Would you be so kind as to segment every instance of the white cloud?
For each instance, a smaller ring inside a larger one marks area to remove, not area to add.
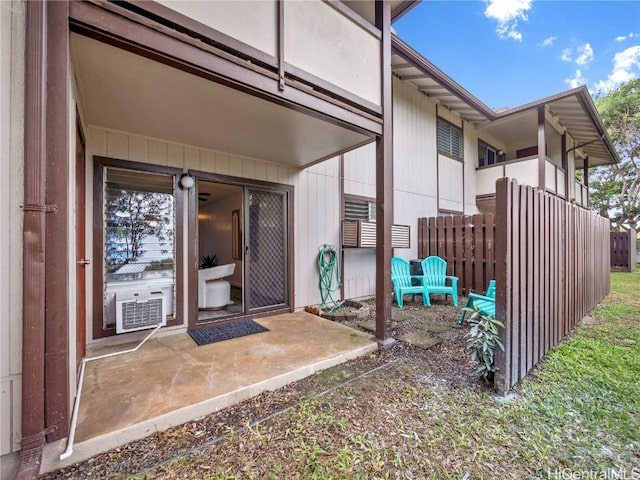
[[[640,45],[636,45],[615,54],[613,60],[613,67],[612,72],[608,75],[607,79],[599,82],[595,85],[596,91],[605,93],[610,91],[622,84],[640,76]]]
[[[547,47],[552,46],[555,41],[557,38],[557,36],[551,36],[546,38],[541,42],[540,46],[543,47]]]
[[[503,39],[510,38],[517,41],[522,41],[522,34],[517,30],[519,21],[528,21],[526,13],[531,7],[531,0],[486,0],[488,4],[484,13],[486,17],[497,21],[496,31],[499,37]]]
[[[573,52],[572,48],[567,48],[561,51],[560,59],[565,62],[574,62],[578,65],[585,65],[593,60],[594,56],[593,50],[589,43],[585,43],[584,45],[578,46],[575,50],[575,57],[574,59]]]
[[[582,74],[581,70],[577,69],[573,78],[568,78],[563,81],[571,88],[576,88],[582,85],[586,85],[586,80]]]
[[[627,35],[622,35],[615,38],[616,41],[618,42],[622,42],[628,39],[631,39],[635,37],[636,35],[632,32]]]
[[[572,62],[572,50],[569,48],[565,48],[567,49],[562,50],[560,58],[563,61],[568,62]]]
[[[585,65],[593,60],[593,50],[589,43],[587,43],[577,48],[579,54],[575,60],[576,64],[581,65]]]

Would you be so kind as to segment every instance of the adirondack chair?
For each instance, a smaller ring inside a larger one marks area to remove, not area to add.
[[[495,317],[495,298],[496,284],[495,280],[490,280],[487,290],[485,295],[478,294],[473,292],[469,293],[465,307],[472,308],[476,308],[484,315],[491,315]],[[467,312],[463,310],[461,317],[459,321],[459,325],[463,325],[465,316]]]
[[[431,294],[440,294],[451,295],[455,307],[458,307],[458,294],[457,288],[458,278],[454,276],[449,276],[446,274],[447,268],[447,264],[445,260],[437,256],[430,256],[421,261],[423,275],[422,276],[422,283],[427,291],[427,297]],[[449,280],[449,285],[446,284]]]
[[[391,264],[391,278],[393,285],[395,298],[398,305],[401,309],[403,306],[403,296],[407,294],[411,294],[415,296],[416,293],[421,293],[423,296],[423,304],[426,306],[430,306],[429,297],[426,292],[425,288],[420,282],[412,282],[412,279],[416,279],[420,280],[421,276],[411,275],[410,270],[410,263],[406,259],[398,257],[393,257]],[[416,283],[416,285],[411,284]]]

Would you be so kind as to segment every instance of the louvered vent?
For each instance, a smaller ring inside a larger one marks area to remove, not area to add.
[[[376,223],[354,220],[343,220],[342,237],[342,246],[345,248],[371,248],[376,247]],[[392,225],[392,248],[410,248],[410,227],[407,225]]]
[[[165,298],[160,291],[141,294],[127,294],[121,298],[116,298],[116,333],[123,333],[157,327],[159,324],[166,325],[166,305]]]

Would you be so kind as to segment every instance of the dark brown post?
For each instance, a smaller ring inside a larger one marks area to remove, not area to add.
[[[586,157],[583,161],[583,170],[584,184],[588,189],[589,185],[589,164],[588,157]]]
[[[391,241],[391,232],[393,221],[393,154],[392,101],[391,48],[391,34],[390,30],[391,14],[391,7],[389,2],[385,0],[376,0],[375,7],[375,15],[376,27],[381,31],[381,94],[383,118],[383,134],[376,139],[376,234],[377,238],[376,265],[376,338],[382,346],[391,346],[395,341],[391,336],[391,297],[392,291],[390,277],[390,266],[392,254]]]
[[[566,132],[562,134],[561,139],[562,168],[564,171],[564,191],[565,193],[564,198],[568,201],[570,200],[569,195],[569,186],[568,163],[567,140],[567,136]]]
[[[538,186],[542,191],[546,191],[546,180],[545,176],[546,172],[546,158],[547,154],[546,149],[545,122],[545,105],[539,105],[538,108],[538,180]]]
[[[66,1],[47,2],[47,54],[46,143],[46,204],[56,206],[55,211],[46,215],[46,249],[47,255],[45,279],[46,302],[45,369],[45,423],[47,427],[55,427],[55,431],[47,437],[48,441],[56,440],[67,436],[68,430],[69,393],[68,388],[68,362],[69,310],[68,287],[69,268],[68,255],[68,189],[69,177],[68,112],[69,108],[68,75],[69,58],[68,5]]]
[[[511,249],[510,242],[511,236],[509,219],[511,214],[510,209],[509,192],[512,186],[507,178],[501,178],[496,183],[495,247],[496,265],[495,269],[496,289],[496,319],[502,322],[505,326],[499,333],[505,347],[505,351],[496,348],[495,357],[495,365],[498,369],[495,375],[494,384],[499,392],[506,393],[511,385],[510,381],[511,369],[511,341],[510,334],[511,330],[510,319],[508,318],[511,292],[508,283],[511,258]]]

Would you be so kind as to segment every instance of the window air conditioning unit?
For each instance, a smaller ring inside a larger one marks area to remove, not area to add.
[[[117,334],[153,328],[159,325],[166,325],[166,300],[162,292],[145,292],[118,294],[116,296],[116,332]]]
[[[376,247],[376,223],[359,220],[343,220],[342,243],[344,248],[372,248]],[[392,227],[392,248],[410,248],[410,227],[407,225],[394,225]]]

